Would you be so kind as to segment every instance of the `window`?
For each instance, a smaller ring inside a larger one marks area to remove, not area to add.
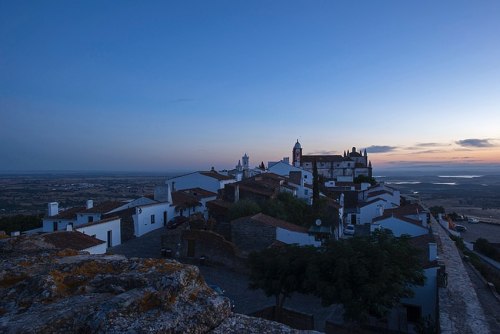
[[[421,308],[420,306],[412,305],[404,305],[406,309],[407,313],[407,321],[410,322],[417,322],[420,320],[421,316]]]
[[[155,214],[151,215],[151,224],[154,224],[155,222],[155,215],[153,215]]]
[[[112,230],[108,230],[107,233],[107,246],[108,248],[113,246],[112,241]]]
[[[92,216],[88,216],[88,221],[89,223],[93,222],[94,217]]]
[[[308,174],[304,175],[304,178],[307,179],[308,175],[306,175]]]
[[[308,189],[305,189],[304,192],[304,193],[307,197],[308,193]]]

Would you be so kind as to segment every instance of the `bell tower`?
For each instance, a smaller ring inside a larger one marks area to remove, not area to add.
[[[301,167],[302,153],[302,149],[301,145],[298,141],[298,138],[296,143],[297,144],[295,144],[292,152],[293,162],[293,166],[297,167]]]

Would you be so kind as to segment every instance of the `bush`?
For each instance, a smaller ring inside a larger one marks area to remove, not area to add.
[[[494,246],[490,244],[488,240],[483,238],[478,238],[475,243],[474,245],[474,249],[480,253],[496,261],[500,261],[500,253]]]

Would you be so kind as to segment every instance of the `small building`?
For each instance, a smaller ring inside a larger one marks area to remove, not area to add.
[[[100,240],[106,240],[106,249],[121,244],[121,238],[120,217],[112,217],[105,219],[80,225],[75,230],[84,234],[89,235]]]
[[[399,237],[404,234],[416,237],[429,233],[428,227],[424,226],[421,221],[416,220],[402,216],[398,215],[383,215],[385,216],[378,217],[374,219],[370,227],[370,231],[372,232],[378,229],[382,228],[391,230],[395,237]]]
[[[39,237],[45,242],[52,245],[56,248],[61,250],[66,248],[73,249],[79,251],[86,251],[92,254],[104,254],[106,251],[106,242],[97,238],[87,235],[77,231],[59,231],[45,234]]]
[[[235,220],[231,221],[231,240],[241,251],[247,253],[264,249],[272,245],[275,241],[279,241],[288,244],[321,246],[319,241],[315,240],[314,236],[309,235],[307,228],[290,223],[261,213],[251,216],[242,217]]]
[[[231,183],[236,182],[235,178],[231,176],[225,175],[219,173],[214,170],[209,171],[199,171],[170,178],[166,182],[170,187],[173,191],[196,188],[201,188],[212,192],[217,193],[219,189],[223,189],[225,185]]]

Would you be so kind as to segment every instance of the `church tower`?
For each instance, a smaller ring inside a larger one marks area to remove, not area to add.
[[[292,152],[293,162],[293,166],[297,167],[301,167],[302,153],[302,149],[301,145],[298,141],[298,138],[296,143],[297,144],[295,144]]]
[[[248,170],[249,168],[249,158],[247,154],[245,153],[243,157],[242,156],[242,160],[243,170]]]

